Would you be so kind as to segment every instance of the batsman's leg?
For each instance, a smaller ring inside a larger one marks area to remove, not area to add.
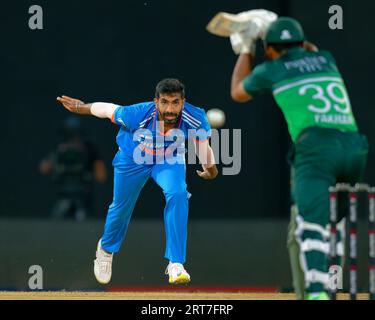
[[[291,207],[291,217],[290,222],[288,227],[287,246],[289,254],[291,267],[293,286],[296,296],[296,300],[303,300],[304,298],[305,287],[304,280],[304,273],[300,263],[300,248],[296,236],[296,231],[297,227],[296,218],[298,214],[297,206],[294,203]]]
[[[330,235],[328,225],[330,208],[329,187],[342,180],[349,183],[353,183],[359,179],[364,168],[367,152],[366,141],[362,136],[354,132],[348,132],[344,133],[336,130],[332,130],[312,128],[304,133],[296,144],[296,154],[293,165],[295,171],[293,192],[298,209],[296,220],[297,225],[295,235],[300,251],[300,265],[304,272],[305,290],[308,300],[322,297],[316,293],[325,293],[331,284],[331,280],[328,268],[329,239]],[[337,252],[339,256],[343,257],[345,235],[343,227],[338,235]],[[341,263],[342,259],[338,259],[337,264]]]

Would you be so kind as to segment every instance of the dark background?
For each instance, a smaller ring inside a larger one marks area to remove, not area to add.
[[[282,114],[270,97],[260,97],[253,103],[240,105],[231,101],[229,91],[231,73],[236,59],[228,40],[211,35],[204,29],[210,18],[218,11],[236,12],[258,8],[273,10],[280,15],[291,15],[301,22],[308,38],[322,48],[330,50],[336,58],[348,88],[356,118],[362,132],[367,134],[371,146],[375,143],[373,95],[375,46],[373,41],[375,4],[371,1],[296,1],[277,0],[259,1],[201,1],[137,0],[115,1],[1,1],[0,83],[1,103],[0,150],[1,154],[0,215],[4,217],[46,217],[53,202],[55,192],[49,179],[38,173],[39,162],[59,141],[59,126],[68,113],[55,102],[56,96],[65,94],[87,101],[107,101],[125,105],[152,99],[155,84],[164,77],[177,77],[185,83],[189,102],[207,109],[215,107],[225,110],[227,118],[226,128],[242,128],[242,170],[238,176],[220,176],[216,181],[206,182],[196,176],[194,166],[188,169],[188,187],[193,196],[190,202],[190,217],[194,219],[203,218],[287,218],[289,209],[289,172],[286,157],[290,142]],[[86,136],[97,145],[110,173],[107,184],[95,188],[95,211],[91,216],[104,218],[112,196],[112,181],[111,160],[117,149],[115,139],[118,128],[108,121],[87,117],[82,119]],[[141,195],[134,216],[138,218],[162,218],[163,203],[162,193],[151,180]],[[334,4],[342,5],[344,12],[344,30],[330,30],[328,8]],[[30,30],[28,8],[34,4],[42,5],[44,15],[44,30]],[[375,183],[374,154],[371,147],[366,178],[369,183]],[[259,49],[257,62],[263,53]]]

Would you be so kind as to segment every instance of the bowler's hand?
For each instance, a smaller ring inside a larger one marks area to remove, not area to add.
[[[208,168],[202,168],[204,169],[203,171],[197,170],[196,171],[198,175],[202,178],[206,180],[211,180],[216,178],[218,174],[218,171],[216,165],[214,165]]]
[[[78,99],[76,99],[63,95],[61,97],[57,97],[57,101],[58,101],[68,110],[73,113],[81,113],[80,110],[80,105],[81,107],[84,103],[84,102]]]

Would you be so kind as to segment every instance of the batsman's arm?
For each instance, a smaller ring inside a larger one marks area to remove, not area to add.
[[[246,102],[251,100],[252,96],[248,94],[245,90],[243,85],[243,81],[246,77],[252,73],[252,65],[253,59],[251,54],[241,54],[238,58],[235,67],[233,71],[231,82],[231,96],[234,101],[239,102]]]
[[[202,178],[208,180],[214,179],[218,175],[218,171],[217,167],[215,163],[215,159],[213,151],[209,143],[208,138],[207,140],[200,142],[195,142],[195,151],[202,165],[203,171],[201,171],[197,170],[197,174]]]
[[[112,119],[114,112],[118,107],[117,105],[110,103],[97,102],[93,103],[89,103],[87,104],[80,100],[76,99],[64,95],[60,97],[57,97],[57,101],[59,101],[65,108],[71,112],[76,114],[87,115],[91,115],[95,116],[99,118],[105,118]]]

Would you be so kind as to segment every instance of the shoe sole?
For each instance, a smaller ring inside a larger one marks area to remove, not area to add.
[[[190,278],[188,276],[184,275],[181,275],[179,276],[173,280],[170,276],[169,281],[169,283],[172,284],[183,284],[188,283],[190,282]]]

